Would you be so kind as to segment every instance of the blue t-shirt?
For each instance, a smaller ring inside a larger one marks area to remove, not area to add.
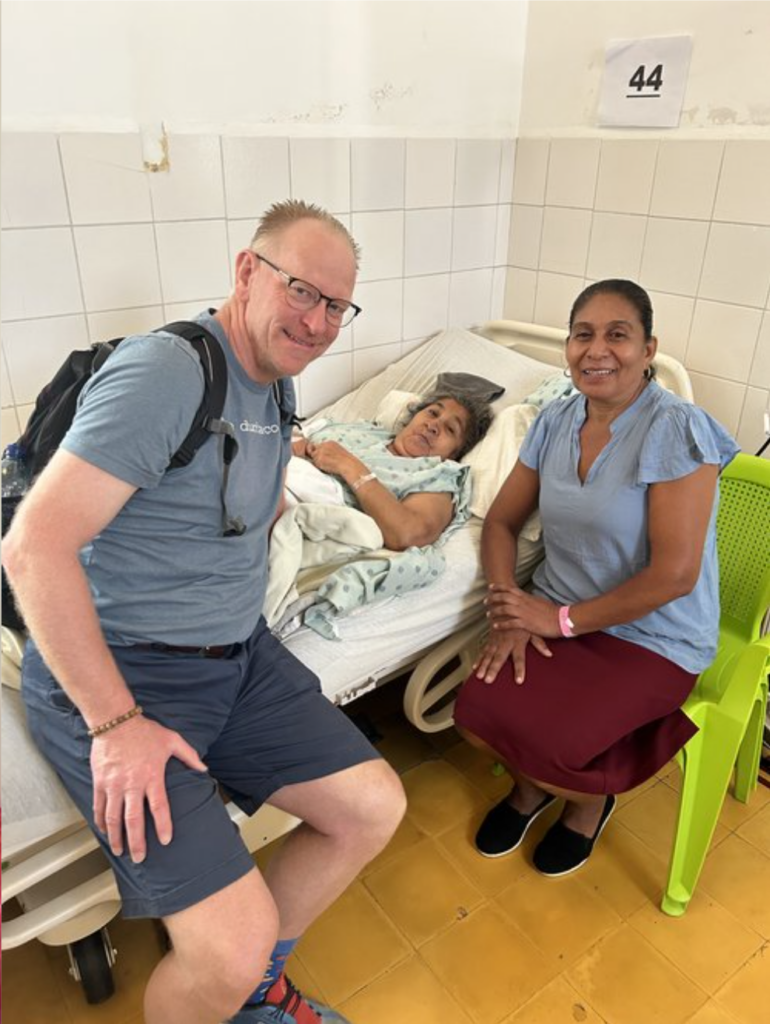
[[[545,558],[533,576],[534,590],[562,606],[595,598],[627,581],[649,564],[650,551],[647,516],[647,489],[651,484],[680,479],[707,463],[725,467],[740,449],[726,430],[703,410],[651,383],[610,426],[611,438],[592,465],[584,483],[579,480],[580,430],[586,419],[586,400],[581,394],[549,406],[535,420],[521,448],[520,460],[540,475],[539,507],[543,525]],[[634,622],[608,627],[603,631],[653,650],[694,674],[708,667],[716,652],[719,617],[719,597],[715,523],[717,501],[716,497],[707,533],[700,575],[692,592],[666,604]]]
[[[254,383],[241,367],[219,322],[206,313],[197,320],[218,338],[228,361],[228,390],[222,417],[234,424],[239,450],[231,465],[226,496],[228,514],[241,517],[247,528],[242,536],[223,537],[221,439],[215,435],[206,440],[189,465],[166,471],[171,459],[186,436],[203,395],[204,379],[199,359],[187,341],[166,333],[127,338],[83,390],[77,414],[61,447],[138,488],[110,524],[80,553],[107,641],[119,644],[153,641],[184,645],[215,645],[243,641],[251,634],[262,611],[267,577],[268,534],[282,490],[283,471],[291,454],[289,422],[282,424],[273,386]],[[285,404],[294,409],[293,385],[285,380]]]

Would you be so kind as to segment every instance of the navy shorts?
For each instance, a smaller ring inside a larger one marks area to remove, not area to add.
[[[98,838],[114,869],[123,902],[123,914],[128,917],[160,917],[181,911],[227,886],[253,869],[255,865],[220,797],[217,783],[221,784],[241,809],[251,815],[281,787],[318,779],[380,756],[353,723],[323,695],[317,677],[278,642],[261,620],[252,637],[223,658],[216,659],[130,647],[112,647],[112,652],[125,679],[145,715],[180,733],[192,745],[209,768],[209,774],[192,770],[174,758],[167,763],[166,782],[174,830],[172,842],[166,847],[158,843],[151,817],[146,813],[147,855],[142,864],[134,864],[127,852],[116,858],[93,823],[90,742],[83,718],[49,672],[34,644],[28,643],[23,665],[22,686],[30,731]]]

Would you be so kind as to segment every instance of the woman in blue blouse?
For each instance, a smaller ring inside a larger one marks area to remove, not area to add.
[[[635,787],[658,771],[696,730],[680,707],[716,651],[719,613],[715,523],[718,474],[739,449],[727,432],[704,411],[659,387],[653,380],[657,342],[652,332],[652,310],[648,294],[632,281],[608,280],[591,285],[578,297],[571,312],[565,351],[570,375],[580,394],[548,406],[533,424],[514,468],[485,519],[481,556],[489,588],[487,603],[491,635],[458,698],[455,716],[460,731],[473,743],[488,748],[507,765],[516,783],[511,794],[488,813],[475,839],[478,851],[491,858],[516,850],[533,821],[559,797],[565,801],[563,813],[535,849],[534,864],[544,875],[564,875],[584,864],[615,806],[615,794]],[[515,584],[516,538],[526,519],[537,506],[543,522],[545,557],[534,576],[532,593],[524,593]]]

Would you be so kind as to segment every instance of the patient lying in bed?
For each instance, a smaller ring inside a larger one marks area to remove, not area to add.
[[[333,618],[376,600],[430,584],[444,568],[443,556],[433,547],[470,516],[469,468],[456,462],[484,436],[492,420],[489,404],[464,393],[433,393],[408,408],[406,422],[393,432],[371,423],[331,423],[322,420],[309,426],[307,436],[295,442],[295,456],[286,475],[290,509],[277,524],[271,544],[271,582],[267,603],[268,621],[283,633],[287,610],[294,621],[298,594],[286,574],[331,562],[366,557],[333,574],[305,604],[313,604],[305,613],[305,623],[324,635],[334,637]],[[297,530],[304,536],[298,556]],[[319,479],[313,469],[325,475]]]

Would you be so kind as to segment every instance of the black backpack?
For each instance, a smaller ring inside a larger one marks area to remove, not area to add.
[[[209,436],[216,433],[222,437],[223,478],[222,493],[224,536],[238,536],[246,530],[240,517],[233,519],[226,513],[225,498],[229,468],[238,448],[233,426],[221,418],[227,391],[228,376],[226,358],[216,337],[198,323],[179,321],[157,329],[172,333],[188,341],[199,357],[205,380],[204,393],[186,438],[169,463],[169,469],[188,465]],[[40,392],[27,426],[18,443],[23,452],[25,466],[31,483],[40,474],[60,444],[74,419],[78,397],[87,381],[101,368],[124,338],[93,344],[88,350],[72,351],[54,377]],[[12,628],[23,630],[24,624],[3,573],[2,584],[2,622]],[[2,526],[4,535],[22,498],[16,497],[2,500]],[[279,389],[280,406],[283,410],[283,390]]]

